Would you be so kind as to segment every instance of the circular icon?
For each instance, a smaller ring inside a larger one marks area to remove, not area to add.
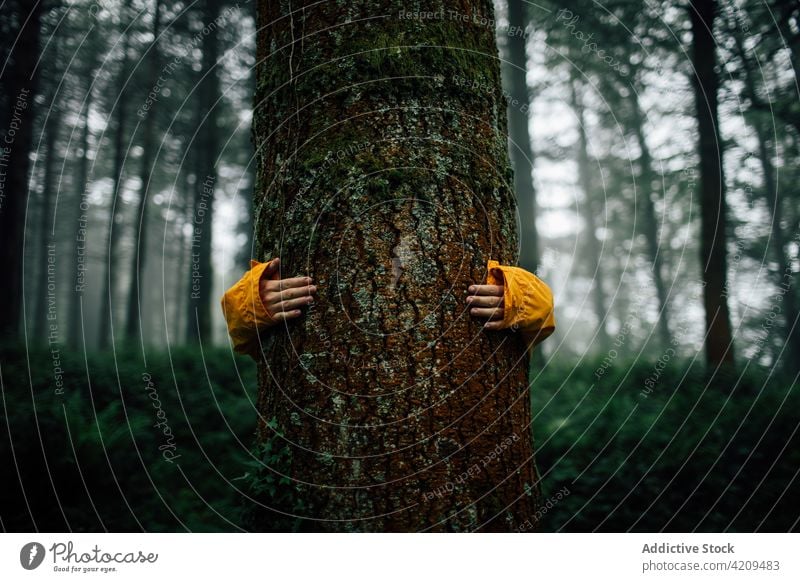
[[[20,552],[20,562],[23,568],[27,570],[32,570],[38,567],[43,561],[45,557],[45,549],[42,544],[35,542],[30,542],[23,546]]]

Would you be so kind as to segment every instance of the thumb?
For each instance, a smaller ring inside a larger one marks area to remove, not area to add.
[[[269,262],[263,273],[263,277],[271,279],[279,273],[280,263],[280,258],[276,258]]]
[[[492,268],[491,271],[491,275],[497,279],[500,283],[498,284],[503,284],[504,279],[503,272],[501,269],[497,268]]]

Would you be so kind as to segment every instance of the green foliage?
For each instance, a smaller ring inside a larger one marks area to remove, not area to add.
[[[9,490],[0,503],[3,527],[12,531],[48,530],[99,531],[238,531],[240,515],[236,480],[248,458],[256,417],[253,400],[256,386],[255,367],[247,358],[232,357],[229,350],[198,351],[187,348],[149,356],[145,367],[136,351],[117,351],[115,360],[111,353],[91,354],[85,362],[82,354],[60,351],[64,394],[56,394],[50,351],[40,350],[27,354],[20,348],[1,349],[4,411],[11,446],[0,447],[0,460]],[[147,391],[149,377],[153,388]]]
[[[62,352],[64,396],[55,394],[50,352],[3,348],[0,352],[3,385],[2,404],[11,446],[0,447],[0,461],[5,479],[0,515],[5,530],[94,531],[302,531],[310,525],[293,516],[307,514],[310,498],[304,487],[291,480],[292,453],[273,418],[271,437],[254,445],[256,375],[253,364],[224,350],[172,350],[171,354],[149,355],[146,368],[135,350],[88,356]],[[685,362],[618,361],[551,364],[533,376],[533,423],[545,501],[567,488],[544,514],[543,529],[557,531],[785,531],[795,528],[798,515],[794,502],[800,488],[795,476],[800,459],[796,429],[800,424],[800,397],[789,381],[752,367],[741,373],[716,374]],[[176,459],[169,463],[158,448],[168,442],[162,430],[155,427],[157,411],[141,374],[148,373],[174,438]]]
[[[557,531],[784,531],[796,528],[799,513],[793,501],[800,487],[794,478],[800,459],[796,429],[800,422],[800,390],[786,378],[776,378],[763,369],[746,369],[741,373],[714,374],[698,366],[671,363],[662,368],[654,362],[614,362],[606,375],[595,377],[600,361],[575,367],[551,365],[534,381],[534,430],[536,434],[537,462],[543,477],[545,499],[566,485],[571,493],[548,511],[544,528]]]
[[[273,418],[267,425],[274,432],[271,437],[253,447],[252,458],[245,463],[249,470],[241,478],[247,485],[247,495],[244,499],[243,519],[247,529],[261,531],[299,531],[302,520],[293,516],[303,514],[306,509],[302,487],[292,481],[291,477],[292,453],[277,425],[277,420]]]

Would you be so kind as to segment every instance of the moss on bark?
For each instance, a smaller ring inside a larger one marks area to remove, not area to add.
[[[306,272],[319,287],[317,302],[300,319],[266,336],[260,373],[258,441],[280,438],[291,452],[290,477],[303,498],[302,513],[268,495],[260,500],[281,512],[298,514],[304,530],[344,531],[512,531],[535,516],[539,482],[533,461],[526,356],[522,339],[510,332],[487,334],[464,310],[468,285],[484,280],[487,259],[514,264],[517,253],[515,210],[506,145],[505,115],[490,2],[425,3],[424,11],[441,11],[442,18],[403,18],[399,12],[421,10],[410,2],[369,1],[365,2],[263,2],[259,11],[258,76],[253,133],[257,151],[256,235],[258,259],[281,256],[284,277]],[[286,529],[274,511],[262,510],[253,522],[256,529]]]

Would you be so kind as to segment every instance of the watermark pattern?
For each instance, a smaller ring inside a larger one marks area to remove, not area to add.
[[[168,422],[166,413],[163,409],[155,384],[150,374],[146,372],[142,374],[142,381],[145,383],[144,388],[152,402],[157,420],[153,427],[161,430],[165,440],[158,448],[161,453],[164,460],[170,463],[172,463],[182,455],[176,453],[177,448],[173,432]]]
[[[208,209],[208,200],[213,197],[214,192],[215,180],[214,176],[208,175],[203,183],[199,201],[198,201],[193,222],[194,223],[191,244],[191,288],[190,292],[192,300],[199,300],[201,291],[201,280],[205,275],[201,271],[201,255],[200,250],[204,227],[203,227]]]
[[[397,17],[399,20],[412,21],[450,21],[462,24],[470,24],[483,27],[490,28],[500,34],[511,37],[527,37],[528,33],[524,27],[512,26],[507,23],[499,23],[494,20],[476,12],[466,13],[451,9],[442,9],[437,11],[418,11],[400,10]]]
[[[90,179],[83,190],[79,205],[80,213],[78,217],[78,226],[75,239],[75,279],[74,292],[82,295],[86,287],[86,275],[88,264],[86,249],[89,209],[88,195],[92,182]]]
[[[653,391],[658,384],[664,370],[670,362],[679,355],[678,350],[683,339],[689,332],[692,326],[690,321],[681,320],[670,338],[670,345],[664,349],[655,362],[652,370],[644,382],[644,386],[640,392],[640,396],[647,398]],[[698,289],[690,296],[690,301],[699,301],[702,294],[707,284],[704,280],[700,280]]]
[[[55,388],[54,393],[59,396],[64,396],[64,384],[63,377],[64,371],[61,366],[61,358],[59,344],[59,334],[56,291],[56,247],[55,243],[48,243],[47,248],[46,285],[46,297],[42,298],[46,302],[47,338],[51,359]]]
[[[489,465],[499,459],[500,455],[509,448],[512,443],[516,442],[521,439],[518,434],[513,433],[495,446],[492,450],[481,458],[480,463],[475,463],[451,481],[447,481],[444,485],[440,486],[433,490],[423,493],[422,497],[424,502],[429,502],[436,498],[442,498],[446,495],[454,492],[459,485],[463,485],[468,479],[481,473]]]
[[[736,271],[741,261],[742,254],[745,248],[744,241],[740,239],[736,239],[735,244],[735,250],[729,265],[729,270]],[[729,297],[731,289],[731,283],[730,278],[726,277],[721,295],[721,296],[725,298]]]
[[[0,144],[0,210],[2,212],[6,196],[6,181],[7,173],[6,169],[10,161],[10,157],[13,145],[16,139],[16,135],[22,126],[23,120],[23,113],[28,107],[28,101],[30,93],[29,89],[23,88],[17,96],[11,114],[11,118],[9,126],[6,130],[2,144]]]
[[[310,171],[312,178],[310,182],[300,187],[297,193],[294,197],[286,212],[287,216],[292,217],[299,209],[301,205],[305,202],[304,197],[312,188],[318,174],[323,174],[339,163],[352,158],[359,153],[371,148],[375,145],[371,142],[362,142],[360,143],[350,144],[346,147],[335,150],[329,150],[318,167]]]
[[[564,486],[540,505],[534,514],[534,521],[533,523],[529,518],[516,529],[517,533],[520,533],[534,529],[534,523],[541,521],[542,518],[562,500],[571,494],[571,492],[567,486]]]
[[[594,373],[595,378],[599,379],[605,375],[619,355],[618,348],[622,348],[626,343],[635,323],[640,319],[640,310],[643,306],[644,302],[644,285],[640,285],[636,296],[637,300],[633,309],[631,309],[622,324],[619,331],[617,332],[612,340],[613,347],[609,349]]]
[[[240,12],[240,2],[235,5],[227,7],[223,12],[212,21],[208,23],[186,43],[180,47],[181,54],[176,55],[172,60],[162,67],[158,78],[148,93],[143,103],[137,110],[137,114],[140,119],[144,119],[165,90],[167,83],[187,57],[191,57],[193,50],[199,47],[204,39],[209,35],[225,24]]]
[[[574,38],[583,43],[581,50],[584,53],[594,53],[598,59],[604,63],[611,69],[625,77],[629,74],[623,67],[622,63],[616,59],[611,55],[607,54],[605,50],[598,48],[597,42],[593,40],[594,38],[594,33],[587,34],[576,27],[580,20],[580,16],[575,14],[569,9],[563,8],[556,13],[556,23],[560,22],[564,27]]]
[[[795,276],[791,262],[784,267],[780,280],[770,302],[768,311],[763,320],[758,331],[758,335],[753,342],[753,346],[755,349],[753,358],[757,359],[760,355],[766,343],[770,336],[778,318],[782,311],[782,304],[787,293],[793,293],[793,284]],[[791,242],[796,245],[800,245],[800,231],[794,235]]]

